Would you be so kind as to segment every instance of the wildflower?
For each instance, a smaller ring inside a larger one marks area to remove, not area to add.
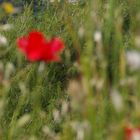
[[[38,72],[41,73],[45,70],[45,63],[43,62],[41,63],[40,64],[38,68]]]
[[[71,125],[72,129],[76,132],[76,140],[84,140],[86,133],[87,135],[90,131],[91,130],[89,122],[86,120],[81,121],[83,122],[73,121],[72,121],[70,125]]]
[[[9,24],[3,24],[5,25],[0,25],[0,30],[3,31],[11,30],[13,27],[13,25]]]
[[[77,0],[68,0],[69,3],[73,3],[73,4],[79,1]]]
[[[30,120],[30,115],[28,114],[23,115],[20,119],[19,119],[17,123],[18,127],[21,127],[28,123]]]
[[[5,36],[1,35],[0,36],[0,45],[7,45],[7,38]]]
[[[54,110],[53,113],[53,117],[55,122],[60,122],[61,120],[60,116],[60,112],[58,110]]]
[[[26,94],[28,91],[25,84],[21,82],[20,84],[19,82],[19,87],[21,91],[21,93]]]
[[[3,8],[6,13],[11,14],[15,12],[15,9],[13,5],[9,2],[4,2],[2,5]]]
[[[96,31],[94,34],[94,38],[95,42],[100,42],[102,38],[102,35],[100,31]]]
[[[51,131],[49,127],[45,125],[42,129],[42,131],[46,134],[50,134],[51,132]]]
[[[140,69],[140,53],[136,51],[129,51],[127,52],[126,53],[126,60],[128,67],[129,65],[130,70],[132,70],[132,71]]]
[[[33,31],[29,33],[28,37],[20,37],[17,41],[18,46],[20,50],[24,53],[29,61],[42,61],[49,62],[53,61],[57,62],[61,60],[59,54],[64,48],[64,44],[63,41],[58,38],[54,38],[50,40],[49,41],[45,39],[44,35],[40,32],[36,31]]]
[[[45,125],[46,126],[43,126],[42,130],[45,135],[51,139],[54,139],[55,135],[55,134],[49,127]]]
[[[128,140],[140,140],[140,128],[135,128],[127,127],[125,130],[125,139]]]
[[[112,104],[113,104],[115,109],[117,110],[115,111],[119,111],[118,112],[122,110],[124,105],[123,102],[122,96],[120,94],[116,89],[112,89],[111,92],[111,98]]]

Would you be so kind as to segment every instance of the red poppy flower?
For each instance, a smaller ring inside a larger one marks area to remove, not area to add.
[[[125,130],[125,140],[140,140],[140,128],[135,128],[127,127]]]
[[[64,45],[63,41],[59,38],[54,38],[48,41],[49,40],[46,40],[44,35],[40,32],[36,31],[31,31],[27,37],[21,37],[17,40],[17,44],[20,50],[22,51],[29,61],[44,61],[49,62],[54,61],[56,62],[61,60],[59,55],[62,50],[64,49]]]

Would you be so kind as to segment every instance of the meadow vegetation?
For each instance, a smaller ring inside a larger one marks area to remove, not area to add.
[[[12,28],[7,31],[0,29],[0,35],[7,37],[7,44],[2,45],[0,40],[0,139],[3,140],[126,140],[140,140],[140,131],[137,135],[138,139],[134,139],[135,135],[129,139],[125,129],[138,129],[140,126],[140,72],[140,8],[140,0],[131,0],[80,0],[74,1],[56,0],[54,1],[44,1],[44,4],[37,6],[37,11],[33,7],[33,3],[28,4],[24,4],[23,8],[16,14],[1,13],[0,18],[1,22],[0,27],[5,23],[11,24]],[[16,41],[21,36],[26,35],[33,30],[41,31],[47,38],[60,37],[65,42],[65,48],[61,55],[62,60],[58,63],[54,62],[49,63],[41,62],[29,62],[23,54],[18,49]]]

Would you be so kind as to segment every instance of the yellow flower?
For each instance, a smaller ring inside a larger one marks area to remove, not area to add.
[[[4,2],[2,5],[3,8],[6,13],[10,14],[14,13],[15,9],[12,4],[8,2]]]

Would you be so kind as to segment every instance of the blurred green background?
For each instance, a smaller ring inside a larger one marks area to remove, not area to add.
[[[7,23],[13,24],[13,28],[9,31],[0,31],[7,39],[9,43],[5,46],[0,46],[0,139],[5,140],[126,140],[125,128],[131,127],[136,128],[140,128],[140,88],[139,84],[140,80],[140,52],[139,54],[140,46],[140,1],[136,0],[116,0],[81,0],[74,2],[59,0],[61,1],[36,1],[37,3],[27,1],[28,4],[23,4],[21,12],[11,15],[5,14]],[[16,46],[16,40],[21,36],[26,35],[33,29],[43,32],[49,38],[56,36],[61,37],[65,43],[65,49],[62,55],[62,63],[48,63],[39,62],[31,63],[19,52]],[[10,1],[16,7],[20,7],[20,1]],[[138,138],[140,139],[140,133]],[[136,140],[131,138],[130,140]]]

